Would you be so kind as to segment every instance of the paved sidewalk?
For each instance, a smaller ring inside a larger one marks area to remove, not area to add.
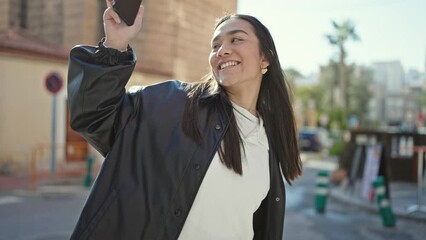
[[[36,190],[40,187],[45,186],[83,186],[85,178],[87,174],[87,169],[86,164],[84,162],[76,164],[70,164],[64,167],[58,168],[53,177],[50,172],[38,172],[36,178],[29,175],[0,175],[0,192],[10,191],[15,190]],[[92,171],[92,183],[100,167],[100,164],[94,164]]]
[[[30,182],[28,177],[22,176],[4,176],[0,175],[0,191],[5,191],[15,189],[29,189],[29,184]]]
[[[84,175],[71,175],[69,176],[57,176],[53,178],[47,177],[39,178],[35,186],[31,184],[31,178],[23,176],[0,176],[0,192],[8,192],[16,190],[36,191],[47,188],[56,186],[57,187],[84,187]]]
[[[418,194],[417,183],[405,182],[391,182],[389,188],[391,200],[390,199],[393,212],[397,220],[399,218],[404,218],[426,222],[426,186],[424,186],[423,193],[420,204],[418,202]],[[347,186],[347,182],[343,181],[340,185],[332,185],[330,189],[329,196],[343,203],[368,211],[379,214],[378,204],[374,201],[370,202],[361,198],[359,187],[355,187],[354,191],[350,191]],[[314,154],[312,160],[308,157],[303,158],[305,167],[326,170],[331,172],[337,169],[337,159],[331,157],[326,155],[319,158],[322,160],[317,160]],[[409,212],[417,205],[423,205],[423,211]]]
[[[389,187],[391,204],[393,212],[397,220],[399,218],[403,218],[426,222],[426,194],[423,190],[422,202],[419,204],[424,206],[422,211],[410,211],[418,205],[417,183],[399,182],[391,182]],[[374,201],[370,202],[361,198],[356,192],[352,193],[344,186],[335,186],[331,188],[329,196],[341,202],[346,203],[359,208],[379,214],[378,204]]]

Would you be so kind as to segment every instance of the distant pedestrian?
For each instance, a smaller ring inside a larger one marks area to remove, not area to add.
[[[301,163],[297,143],[295,124],[290,93],[283,75],[273,40],[267,28],[254,17],[245,15],[230,15],[219,19],[212,37],[210,58],[211,74],[203,81],[196,83],[170,81],[141,88],[136,91],[126,92],[125,87],[135,66],[136,57],[129,45],[141,28],[143,12],[142,5],[133,26],[124,25],[111,7],[111,1],[107,0],[108,7],[104,14],[105,38],[96,47],[79,45],[71,50],[69,68],[68,91],[72,128],[76,130],[106,158],[85,205],[71,239],[216,239],[282,239],[285,205],[285,193],[283,177],[289,182],[301,175]]]

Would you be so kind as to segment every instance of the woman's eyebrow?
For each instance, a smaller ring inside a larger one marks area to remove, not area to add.
[[[247,32],[241,29],[237,29],[235,30],[231,30],[225,33],[225,35],[233,35],[239,33],[243,33],[247,35],[250,35]],[[220,38],[220,36],[221,36],[224,34],[221,34],[217,35],[217,36],[213,38],[212,42],[214,42]]]

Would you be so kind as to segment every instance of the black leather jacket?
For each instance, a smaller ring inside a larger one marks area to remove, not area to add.
[[[203,144],[199,145],[185,135],[182,130],[182,120],[187,94],[184,83],[177,81],[169,81],[143,88],[133,93],[126,93],[124,88],[133,71],[136,58],[130,48],[126,55],[112,50],[86,46],[77,46],[71,50],[69,66],[68,85],[68,93],[72,128],[84,136],[87,141],[106,157],[100,172],[96,179],[73,233],[70,239],[114,239],[118,240],[133,239],[177,239],[180,233],[203,178],[229,124],[228,116],[206,108],[201,108],[199,119],[200,129],[203,135]],[[255,235],[254,239],[282,239],[285,204],[285,195],[283,179],[277,162],[270,150],[270,191],[254,215],[253,223]]]

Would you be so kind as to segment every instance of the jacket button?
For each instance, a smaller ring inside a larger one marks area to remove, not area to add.
[[[182,213],[180,209],[176,209],[174,212],[174,215],[177,217],[181,216]]]
[[[279,196],[278,198],[277,196],[275,200],[277,201],[275,202],[277,202],[281,201],[280,200]]]
[[[216,131],[217,130],[221,130],[221,126],[218,124],[216,125],[215,126]]]
[[[199,165],[201,164],[195,164],[194,167],[195,170],[199,170],[201,166]]]

